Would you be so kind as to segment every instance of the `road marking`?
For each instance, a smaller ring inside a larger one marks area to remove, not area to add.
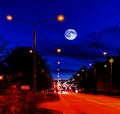
[[[80,98],[87,101],[89,101],[101,105],[107,106],[111,108],[111,111],[120,110],[120,109],[117,107],[116,106],[120,106],[118,103],[116,103],[116,101],[110,99],[110,101],[109,102],[103,102],[103,101],[102,102],[96,101],[96,100],[92,100],[93,99],[93,97],[87,97],[86,95],[84,98],[83,96],[76,96],[76,95],[71,95],[81,99]],[[119,102],[118,100],[117,102]],[[87,97],[87,98],[86,98]],[[98,99],[97,99],[98,100]],[[107,101],[107,100],[106,100]],[[113,102],[113,103],[112,103]]]
[[[99,104],[104,104],[104,103],[93,100],[89,99],[85,99],[85,100],[93,102]]]
[[[97,100],[92,100],[92,98],[87,97],[89,98],[84,97],[86,98],[79,96],[73,95],[73,96],[83,99],[87,101],[93,102],[98,104],[102,104],[103,106],[104,103],[96,101]]]

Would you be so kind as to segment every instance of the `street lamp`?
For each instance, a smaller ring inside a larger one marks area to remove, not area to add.
[[[3,75],[0,75],[0,81],[2,85],[1,85],[0,89],[0,93],[2,93],[4,89],[4,82],[3,77],[4,79]]]
[[[103,55],[106,56],[107,54],[106,50],[105,52],[104,50]]]
[[[3,80],[3,75],[0,75],[0,80]]]
[[[112,57],[109,59],[110,65],[110,84],[111,88],[110,93],[112,96],[112,64],[114,61]]]
[[[29,53],[33,53],[33,50],[29,50]]]
[[[89,66],[92,66],[92,63],[89,63]]]
[[[60,61],[58,61],[57,64],[60,64]]]
[[[58,20],[60,22],[64,21],[64,16],[60,14],[60,15],[57,16],[57,18],[55,18],[48,20],[42,20],[35,23],[30,21],[18,18],[16,18],[10,15],[9,15],[5,18],[10,21],[15,20],[27,23],[33,25],[34,29],[34,40],[33,38],[34,46],[33,53],[34,55],[33,62],[34,60],[33,71],[34,69],[33,74],[33,88],[36,92],[36,26],[42,23],[49,22],[54,20]]]
[[[107,76],[106,71],[107,65],[105,63],[104,65],[105,70],[104,75],[105,73],[104,80],[104,92],[106,92],[106,74]],[[107,51],[104,51],[103,54],[105,56],[105,60],[108,54]]]
[[[60,73],[58,69],[58,75],[57,76],[58,80],[57,81],[58,85],[60,84]],[[57,48],[56,52],[59,53],[61,53],[62,49],[61,51],[61,48]],[[60,21],[63,19],[65,19],[61,16],[56,18]],[[61,68],[60,67],[61,62],[59,61],[56,63],[60,66],[57,67]],[[59,89],[59,86],[58,86],[58,90],[61,89],[61,86]]]
[[[96,78],[97,74],[96,76],[96,68],[97,70],[96,66],[97,68],[96,63],[95,61],[93,68],[94,76],[94,93],[98,92],[96,91],[97,87],[95,86],[97,86],[97,82]]]
[[[61,14],[57,16],[57,20],[61,22],[65,19],[63,15]]]
[[[59,48],[57,49],[57,53],[61,53],[62,50]]]
[[[77,74],[78,78],[80,75],[78,72]]]

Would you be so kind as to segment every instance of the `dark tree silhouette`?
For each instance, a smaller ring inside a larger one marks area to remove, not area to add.
[[[7,54],[9,55],[5,58],[5,61],[8,67],[7,68],[8,74],[11,81],[10,82],[18,84],[18,88],[19,87],[23,84],[27,84],[31,86],[32,89],[33,85],[33,59],[34,61],[33,56],[34,56],[32,50],[31,52],[29,51],[33,49],[29,47],[17,47],[17,48],[12,50],[11,54]],[[36,58],[36,62],[37,78],[37,90],[44,89],[46,89],[50,87],[51,82],[50,78],[51,80],[50,74],[49,76],[49,71],[47,67],[46,62],[43,58],[42,60],[42,56],[40,56],[37,52]],[[46,83],[47,81],[47,85]]]

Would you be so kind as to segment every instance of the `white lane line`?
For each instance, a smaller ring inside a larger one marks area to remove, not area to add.
[[[92,100],[92,98],[86,97],[88,98],[84,97],[84,98],[80,96],[76,96],[75,94],[75,97],[77,97],[81,99],[95,103],[103,105],[105,103],[97,101],[96,100]],[[73,94],[73,96],[74,96],[74,95]]]
[[[84,100],[92,102],[98,104],[106,106],[110,106],[109,107],[114,109],[110,109],[114,111],[115,110],[120,110],[118,107],[119,105],[120,107],[120,105],[116,104],[118,105],[111,103],[101,102],[95,101],[97,100],[92,100],[91,96],[90,98],[88,97],[86,98],[85,96],[84,98],[80,96],[77,96],[75,97],[80,98]],[[115,102],[115,101],[114,100],[114,102]],[[117,107],[116,108],[116,106],[117,106]]]
[[[86,100],[92,102],[99,104],[104,104],[104,103],[96,101],[97,100],[85,99]]]

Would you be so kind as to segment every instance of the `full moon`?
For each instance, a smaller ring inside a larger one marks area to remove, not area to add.
[[[70,40],[74,40],[77,36],[77,32],[73,29],[68,29],[66,30],[64,35],[66,39]]]

